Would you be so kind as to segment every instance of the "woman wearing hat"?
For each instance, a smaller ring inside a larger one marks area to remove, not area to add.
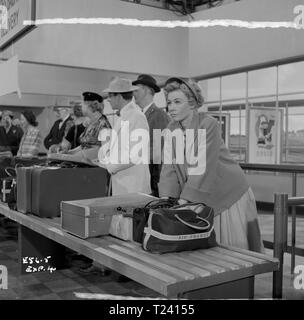
[[[176,148],[170,149],[167,138],[164,148],[165,163],[162,168],[159,186],[160,197],[167,197],[180,198],[179,203],[196,202],[202,202],[215,209],[215,230],[218,242],[224,244],[259,252],[263,252],[264,248],[261,238],[254,195],[240,166],[234,161],[220,136],[219,124],[216,120],[205,113],[198,113],[198,108],[202,106],[204,100],[199,86],[194,82],[172,77],[166,82],[164,90],[170,115],[173,119],[167,127],[172,132],[181,131],[181,135],[184,140],[184,148],[180,151]],[[197,154],[198,163],[191,162],[191,154]],[[167,161],[171,155],[171,164]],[[191,145],[191,135],[193,135],[193,140]]]
[[[38,156],[42,141],[42,137],[38,128],[37,129],[38,123],[35,116],[33,112],[27,110],[22,113],[20,119],[21,126],[24,132],[24,134],[21,140],[18,152],[16,157],[34,157]]]
[[[99,132],[103,130],[108,130],[112,128],[107,118],[103,113],[104,106],[102,97],[96,93],[90,92],[83,92],[83,98],[82,111],[83,115],[89,119],[89,123],[83,132],[79,137],[79,141],[80,145],[75,148],[70,150],[68,153],[72,155],[75,161],[90,161],[97,158],[99,149],[102,145],[98,138]]]

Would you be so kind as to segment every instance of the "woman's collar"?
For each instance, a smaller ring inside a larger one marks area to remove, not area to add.
[[[184,131],[190,128],[196,128],[198,125],[199,120],[199,116],[197,110],[193,110],[192,117],[190,121],[188,122],[188,126],[187,124],[185,128],[182,123],[180,122],[182,121],[177,122],[177,126],[183,130]]]

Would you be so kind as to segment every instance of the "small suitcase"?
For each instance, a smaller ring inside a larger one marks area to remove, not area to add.
[[[20,167],[16,169],[17,173],[17,179],[16,177],[18,190],[17,191],[17,209],[19,212],[26,213],[31,213],[31,177],[32,171],[34,167]]]
[[[141,193],[129,193],[131,194],[117,195],[111,197],[107,197],[83,200],[71,201],[63,201],[61,204],[61,227],[68,232],[84,239],[109,234],[111,224],[112,216],[116,214],[120,214],[128,211],[129,213],[133,211],[133,208],[144,206],[151,201],[156,199],[155,197]]]
[[[32,169],[31,176],[31,211],[32,213],[41,217],[56,217],[60,216],[60,202],[81,199],[87,199],[95,197],[101,197],[106,195],[108,190],[108,173],[106,169],[98,167],[84,168],[58,168],[38,167]]]

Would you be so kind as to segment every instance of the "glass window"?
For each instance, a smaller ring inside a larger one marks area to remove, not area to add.
[[[294,163],[299,163],[304,164],[304,100],[303,102],[303,106],[299,106],[295,107],[289,106],[288,109],[288,128],[287,143],[285,143],[285,152],[286,156],[285,158],[287,162]]]
[[[282,111],[283,118],[282,125],[282,137],[281,159],[282,163],[293,163],[304,164],[304,83],[303,79],[304,69],[304,61],[301,62],[278,66],[279,84],[279,107]],[[229,141],[228,145],[231,153],[234,158],[239,161],[244,161],[247,147],[246,126],[246,72],[234,75],[226,76],[222,76],[222,91],[220,94],[220,78],[204,80],[199,83],[203,90],[207,102],[205,105],[210,113],[220,113],[220,97],[222,97],[222,115],[229,115]],[[277,80],[277,67],[272,67],[248,72],[248,98],[249,108],[257,107],[276,108]]]
[[[245,121],[246,123],[245,115],[246,113],[244,108],[245,104],[243,101],[243,103],[226,106],[223,106],[222,115],[222,123],[221,132],[223,139],[226,143],[229,150],[234,159],[240,161],[244,161],[246,152],[246,144]],[[215,106],[209,106],[209,114],[213,116],[219,120],[220,114],[219,109],[219,105]]]
[[[239,161],[243,161],[245,160],[246,150],[246,144],[245,123],[246,123],[245,119],[245,115],[244,104],[239,106],[238,110],[233,110],[229,111],[230,115],[230,127],[229,148],[230,152],[234,159]]]
[[[240,73],[242,74],[237,74],[228,76],[224,76],[222,79],[222,100],[236,99],[240,99],[240,98],[244,99],[246,96],[246,74],[244,73]]]
[[[268,68],[259,70],[251,71],[248,74],[248,91],[249,97],[266,96],[271,95],[275,95],[276,93],[276,88],[277,84],[276,77],[276,69],[277,68],[273,67],[272,68]]]
[[[303,92],[304,94],[304,83],[303,79],[304,71],[304,62],[297,62],[299,63],[295,63],[283,65],[279,66],[279,93],[282,94],[290,93],[295,92]]]
[[[201,87],[204,94],[205,100],[206,102],[215,101],[219,101],[220,99],[220,78],[215,78],[213,79],[203,80],[198,83],[200,87]]]

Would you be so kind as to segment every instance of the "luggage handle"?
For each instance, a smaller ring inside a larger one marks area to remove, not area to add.
[[[179,209],[185,207],[197,206],[196,208],[191,211],[197,212],[195,210],[199,205],[203,205],[205,208],[209,208],[210,209],[208,213],[207,217],[204,218],[207,219],[209,218],[213,211],[213,209],[205,204],[206,203],[200,202],[196,202],[192,203],[188,203],[180,205],[175,206],[169,209]],[[198,215],[200,214],[198,213],[197,213]]]
[[[201,202],[190,202],[183,204],[174,206],[174,207],[171,208],[173,209],[177,209],[185,207],[189,207],[193,206],[204,205],[202,206],[207,207],[207,205],[205,203]]]
[[[208,225],[207,226],[201,227],[197,225],[193,224],[190,223],[185,221],[177,214],[174,214],[175,218],[185,225],[191,228],[202,231],[210,228],[210,222],[207,220],[199,216],[196,216],[197,220],[199,220],[204,222]]]
[[[8,167],[4,169],[6,173],[9,177],[15,178],[16,176],[16,169],[11,167]]]
[[[144,207],[145,208],[150,208],[151,204],[152,206],[155,201],[155,205],[157,205],[170,204],[170,199],[155,199],[147,203]]]

